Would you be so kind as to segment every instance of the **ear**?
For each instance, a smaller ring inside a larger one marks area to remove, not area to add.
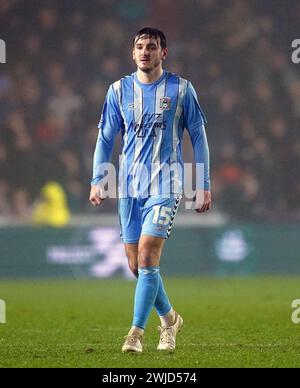
[[[162,60],[166,60],[168,53],[168,49],[166,48],[164,49],[162,49]]]

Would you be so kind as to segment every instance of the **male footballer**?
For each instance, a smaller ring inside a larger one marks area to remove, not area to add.
[[[190,82],[163,69],[162,65],[168,54],[165,33],[153,28],[142,28],[133,39],[133,58],[138,71],[112,84],[108,90],[99,125],[99,133],[94,156],[93,178],[91,182],[90,202],[95,206],[100,206],[105,197],[104,188],[105,175],[102,167],[110,161],[116,135],[121,133],[123,145],[119,168],[119,212],[121,236],[124,243],[130,269],[137,278],[132,326],[122,347],[123,352],[141,353],[143,349],[143,335],[151,311],[154,306],[161,321],[159,345],[156,349],[170,351],[175,349],[176,335],[183,326],[183,319],[173,308],[166,293],[160,273],[160,260],[165,239],[169,237],[173,223],[183,192],[183,174],[182,141],[184,129],[187,129],[193,144],[195,163],[203,166],[201,179],[197,179],[196,212],[203,213],[210,209],[211,203],[209,168],[209,152],[205,130],[206,119],[198,102],[196,93]]]

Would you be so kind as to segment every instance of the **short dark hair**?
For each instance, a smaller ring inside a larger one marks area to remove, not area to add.
[[[136,33],[135,37],[133,39],[133,45],[134,47],[135,43],[140,37],[145,35],[156,39],[158,42],[158,38],[160,38],[160,44],[163,49],[167,47],[165,34],[161,31],[155,28],[148,27],[144,27]]]

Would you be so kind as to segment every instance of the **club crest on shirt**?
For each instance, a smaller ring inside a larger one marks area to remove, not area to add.
[[[171,98],[169,97],[164,97],[160,99],[160,106],[161,110],[170,110],[171,108]]]
[[[128,110],[134,110],[134,103],[129,103],[128,106]]]

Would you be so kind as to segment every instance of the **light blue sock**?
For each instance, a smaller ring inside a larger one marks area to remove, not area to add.
[[[158,291],[159,287],[159,267],[145,267],[139,269],[139,274],[135,292],[134,311],[134,316],[132,326],[135,326],[144,329],[148,320],[150,314],[157,296]]]
[[[171,305],[168,297],[164,288],[163,282],[161,277],[159,274],[159,286],[157,296],[154,305],[159,316],[163,316],[167,314],[171,310],[172,306]]]

